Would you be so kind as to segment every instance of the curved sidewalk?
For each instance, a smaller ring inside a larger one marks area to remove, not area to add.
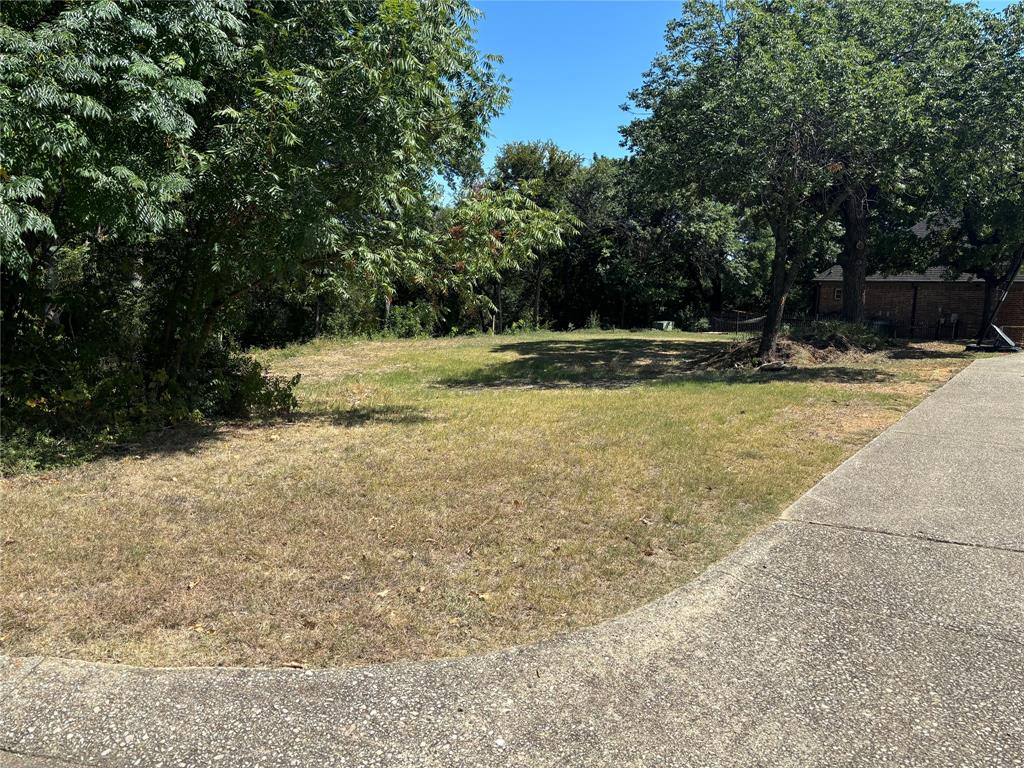
[[[686,587],[617,620],[545,643],[460,660],[375,666],[352,670],[148,669],[32,658],[0,659],[0,766],[399,766],[1024,765],[1024,354],[977,361],[813,488],[776,523]]]

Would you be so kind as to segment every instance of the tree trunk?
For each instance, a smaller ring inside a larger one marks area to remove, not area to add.
[[[775,248],[772,265],[769,302],[757,354],[762,358],[770,358],[774,356],[778,337],[781,330],[786,300],[799,265],[793,250],[788,226],[784,225],[772,226],[775,240]]]
[[[201,301],[201,275],[197,274],[193,276],[193,283],[188,303],[187,308],[176,328],[177,336],[177,341],[171,358],[168,373],[171,380],[176,379],[187,361],[187,354],[190,349],[194,320],[198,313]]]
[[[543,269],[538,265],[536,276],[535,290],[534,294],[533,323],[534,329],[539,329],[539,315],[542,283]]]
[[[861,324],[865,322],[865,306],[864,302],[869,255],[868,196],[860,191],[849,194],[842,207],[842,220],[844,228],[843,252],[839,260],[843,270],[842,309],[842,317],[844,321]]]
[[[502,282],[499,278],[497,282],[497,332],[502,333],[504,329],[503,302],[503,297]]]
[[[983,278],[985,283],[982,315],[979,328],[976,334],[980,344],[984,342],[990,323],[989,318],[993,301],[997,279],[994,275],[987,275]]]
[[[203,323],[195,340],[193,348],[191,352],[187,373],[193,373],[197,368],[213,329],[215,320],[219,313],[220,307],[220,296],[215,294],[214,299],[206,310]]]
[[[711,290],[709,306],[710,312],[717,315],[721,313],[723,306],[723,280],[721,267],[720,266],[713,271],[711,279]],[[724,262],[724,258],[720,261]]]

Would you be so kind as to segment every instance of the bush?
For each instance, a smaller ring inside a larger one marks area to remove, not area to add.
[[[385,327],[385,333],[401,338],[410,338],[429,335],[433,332],[436,316],[434,307],[427,303],[416,303],[408,305],[393,306],[387,323]]]
[[[293,391],[300,379],[300,373],[287,379],[270,375],[268,369],[247,355],[223,352],[211,356],[196,374],[195,391],[200,394],[198,400],[180,398],[185,407],[204,416],[219,416],[233,418],[284,416],[299,405]]]
[[[29,471],[90,458],[115,444],[138,439],[148,431],[175,424],[217,417],[267,417],[286,414],[298,406],[294,391],[299,375],[287,379],[270,375],[268,370],[251,357],[217,347],[207,352],[188,381],[172,382],[164,370],[147,371],[139,364],[88,368],[68,364],[58,374],[45,378],[17,366],[5,367],[3,380],[0,467],[3,473]]]
[[[504,329],[504,333],[508,335],[515,335],[534,332],[544,327],[535,325],[532,318],[522,318],[515,321]]]
[[[55,465],[75,462],[91,458],[113,442],[108,435],[101,433],[94,435],[92,442],[56,437],[46,432],[9,424],[9,419],[5,419],[3,427],[3,437],[0,443],[0,472],[5,475],[36,471]]]

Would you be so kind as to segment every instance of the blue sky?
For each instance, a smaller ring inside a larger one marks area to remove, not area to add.
[[[630,118],[618,108],[627,100],[628,91],[640,85],[644,71],[662,47],[665,23],[681,9],[679,0],[477,0],[474,4],[485,13],[478,30],[478,47],[482,52],[501,54],[505,60],[502,71],[511,78],[512,96],[505,113],[494,122],[484,167],[488,167],[497,149],[506,142],[551,139],[562,147],[579,153],[588,159],[593,154],[622,155],[617,128]],[[989,0],[980,4],[987,8],[1004,8],[1010,0]]]

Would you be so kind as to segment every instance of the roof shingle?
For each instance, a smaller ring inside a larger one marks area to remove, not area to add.
[[[968,274],[963,274],[953,280],[949,278],[947,268],[943,267],[931,267],[920,273],[904,272],[889,274],[876,273],[868,276],[867,280],[871,282],[982,282],[981,279]],[[816,275],[814,280],[821,282],[842,280],[842,267],[836,265]],[[1024,269],[1016,277],[1015,282],[1024,282]]]

